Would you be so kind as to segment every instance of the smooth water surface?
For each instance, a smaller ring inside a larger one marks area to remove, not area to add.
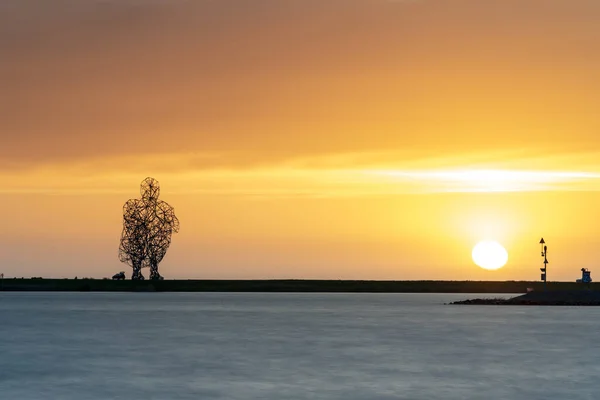
[[[64,400],[149,399],[253,399],[276,400],[301,399],[597,399],[600,395],[600,307],[578,307],[449,306],[444,303],[478,296],[465,294],[305,294],[173,293],[0,293],[0,398],[9,400],[58,399]]]

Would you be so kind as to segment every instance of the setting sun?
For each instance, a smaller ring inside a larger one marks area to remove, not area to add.
[[[508,260],[508,253],[502,245],[495,241],[486,240],[480,242],[473,248],[472,257],[476,265],[488,270],[496,270],[504,266]]]

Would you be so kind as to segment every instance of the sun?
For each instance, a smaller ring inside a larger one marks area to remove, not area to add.
[[[496,270],[504,266],[508,260],[508,253],[502,245],[496,241],[485,240],[478,243],[473,249],[472,254],[472,258],[475,264],[484,269],[489,270]]]

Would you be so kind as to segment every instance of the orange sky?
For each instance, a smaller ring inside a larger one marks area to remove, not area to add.
[[[217,0],[4,0],[0,5],[0,205],[4,212],[0,241],[0,271],[9,276],[107,276],[126,268],[117,259],[122,203],[138,194],[141,180],[150,175],[161,181],[163,199],[174,206],[182,227],[160,269],[167,278],[485,279],[539,279],[538,241],[543,235],[549,244],[549,280],[575,280],[582,266],[595,270],[600,194],[600,77],[600,3],[596,0]],[[509,250],[509,265],[495,272],[481,270],[469,260],[474,243],[489,238],[500,240]]]

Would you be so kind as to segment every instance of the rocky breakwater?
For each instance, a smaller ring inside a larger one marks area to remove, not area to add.
[[[489,298],[472,299],[450,303],[456,305],[519,305],[523,306],[527,305],[540,306],[600,306],[600,291],[583,289],[574,291],[544,291],[532,292],[519,296],[507,299]]]

